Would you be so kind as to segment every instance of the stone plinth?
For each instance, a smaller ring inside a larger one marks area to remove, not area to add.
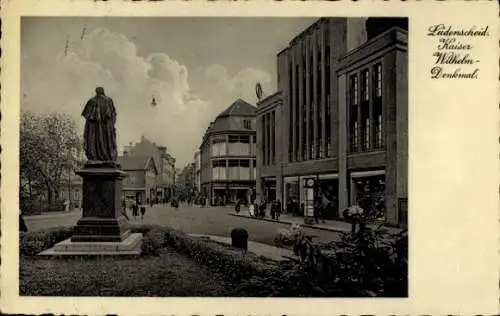
[[[37,254],[40,256],[71,256],[90,255],[101,256],[116,255],[137,256],[141,254],[142,234],[138,233],[129,234],[127,238],[120,242],[73,242],[70,238],[57,244],[52,248]]]
[[[122,179],[126,177],[126,173],[119,169],[119,165],[112,163],[90,162],[82,169],[75,172],[83,178],[83,198],[82,203],[83,215],[74,228],[74,232],[71,238],[71,242],[122,242],[130,236],[130,231],[125,228],[126,220],[121,214]]]
[[[111,255],[141,255],[142,234],[138,233],[132,234],[126,227],[126,219],[121,214],[122,179],[126,177],[126,173],[119,169],[119,165],[114,163],[88,162],[83,169],[75,172],[83,178],[83,198],[82,203],[83,215],[74,228],[73,236],[57,244],[52,248],[40,253],[39,256],[46,256]]]

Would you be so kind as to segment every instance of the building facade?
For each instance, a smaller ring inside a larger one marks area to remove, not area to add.
[[[149,203],[157,198],[156,189],[156,182],[158,174],[158,170],[155,164],[153,157],[149,156],[129,156],[125,155],[118,157],[118,162],[121,166],[122,170],[127,173],[127,177],[123,179],[122,186],[123,198],[134,200],[140,203]]]
[[[200,151],[197,151],[194,156],[195,170],[195,185],[197,194],[199,194],[201,191],[201,160]]]
[[[305,200],[304,179],[315,178],[315,197],[327,206],[326,217],[338,218],[347,207],[357,204],[386,222],[395,225],[406,225],[408,138],[407,51],[407,19],[321,18],[290,42],[290,46],[278,54],[278,92],[260,101],[258,105],[258,158],[259,170],[257,192],[259,198],[288,200],[293,199],[301,203]]]
[[[154,199],[156,201],[170,200],[174,192],[175,178],[175,158],[169,154],[166,146],[160,146],[153,142],[142,136],[140,142],[133,144],[131,143],[124,148],[124,156],[142,157],[149,156],[154,159],[155,166],[157,169],[157,175],[155,179],[154,192],[155,190]]]
[[[82,206],[83,185],[83,181],[81,177],[71,172],[68,177],[67,171],[61,178],[59,189],[59,199],[64,200],[69,202],[70,209],[77,208],[81,208]]]
[[[238,199],[247,202],[252,198],[255,186],[256,172],[256,107],[239,98],[225,110],[219,114],[206,130],[200,149],[200,178],[201,192],[213,204],[223,201],[229,203],[235,203]]]

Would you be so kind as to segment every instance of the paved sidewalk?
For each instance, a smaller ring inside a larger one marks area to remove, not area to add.
[[[82,209],[74,209],[69,211],[55,212],[50,212],[37,215],[29,215],[24,216],[22,217],[26,220],[37,219],[46,219],[62,217],[68,216],[72,216],[81,215],[82,213]]]
[[[248,241],[248,251],[260,256],[273,260],[278,261],[283,261],[290,260],[286,257],[295,257],[292,251],[287,249],[270,246],[265,244],[252,241]],[[190,234],[190,236],[195,237],[207,237],[214,241],[231,245],[231,238],[227,237],[209,235],[197,234]]]
[[[304,217],[295,217],[289,214],[281,214],[279,220],[279,221],[271,219],[270,217],[266,217],[262,219],[255,217],[250,216],[246,210],[242,210],[239,214],[234,213],[228,213],[228,215],[246,218],[250,218],[256,220],[261,220],[271,222],[275,222],[287,224],[298,224],[303,227],[327,231],[336,232],[342,233],[351,231],[351,224],[346,222],[341,221],[329,220],[325,220],[324,223],[320,220],[320,224],[304,224]],[[388,230],[389,233],[398,233],[402,229],[385,226],[383,227]],[[381,224],[376,223],[374,224],[368,224],[369,227],[376,228]]]

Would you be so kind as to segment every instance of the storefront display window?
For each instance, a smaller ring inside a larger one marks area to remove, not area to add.
[[[354,190],[353,194],[355,198],[355,202],[363,209],[367,212],[368,216],[381,219],[385,218],[385,175],[377,175],[371,176],[354,178],[352,183],[353,185],[352,189]]]

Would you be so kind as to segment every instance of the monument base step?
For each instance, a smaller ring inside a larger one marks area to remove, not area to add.
[[[136,256],[141,254],[141,247],[143,235],[140,233],[129,234],[127,238],[120,242],[77,242],[71,241],[71,238],[65,240],[57,244],[53,247],[38,254],[38,256],[83,256],[87,255],[91,256],[98,255],[96,256],[106,255],[116,255],[120,256],[125,255],[129,255]]]

